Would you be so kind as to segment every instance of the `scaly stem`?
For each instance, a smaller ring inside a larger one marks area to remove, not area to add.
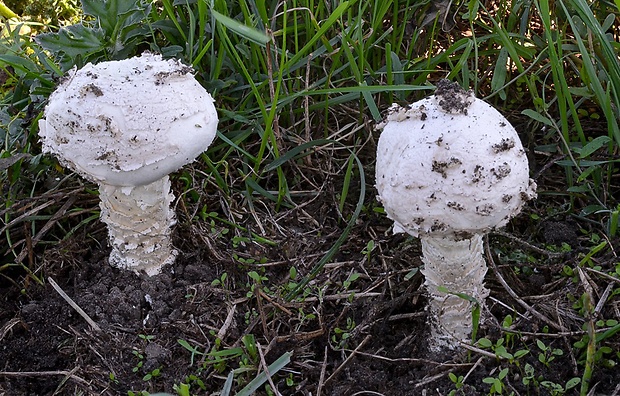
[[[432,324],[433,338],[431,342],[431,348],[437,350],[444,348],[454,349],[459,346],[459,341],[469,341],[472,330],[472,302],[453,293],[468,295],[483,305],[485,298],[489,295],[489,290],[485,288],[483,283],[487,268],[483,255],[483,246],[482,235],[475,234],[471,239],[456,240],[451,238],[421,237],[423,257],[425,268],[421,271],[425,277],[425,282],[430,298],[430,316]],[[449,294],[439,290],[440,287],[447,289]]]
[[[159,274],[164,265],[174,262],[178,252],[172,248],[170,236],[172,226],[176,223],[174,211],[169,207],[174,198],[170,190],[170,183],[168,175],[161,179],[147,185],[134,187],[123,187],[100,184],[99,188],[100,194],[101,220],[108,225],[109,233],[109,239],[112,249],[109,260],[110,264],[119,268],[133,270],[137,272],[144,271],[149,275]]]

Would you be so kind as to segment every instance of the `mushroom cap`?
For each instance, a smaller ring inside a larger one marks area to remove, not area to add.
[[[88,179],[101,183],[129,187],[149,184],[191,162],[209,147],[215,136],[218,119],[212,97],[196,80],[192,74],[193,69],[182,64],[177,60],[163,60],[160,55],[146,53],[141,56],[119,61],[104,62],[94,65],[90,63],[78,70],[72,69],[65,79],[50,96],[45,112],[45,118],[39,121],[40,135],[44,152],[55,154],[62,163]]]
[[[430,234],[458,239],[468,238],[473,234],[485,233],[496,227],[500,227],[520,211],[524,202],[535,197],[536,184],[530,179],[527,158],[516,131],[498,111],[455,84],[441,81],[435,94],[404,108],[393,106],[388,116],[378,143],[376,169],[376,187],[381,201],[389,218],[395,221],[394,232],[406,232],[416,237]]]

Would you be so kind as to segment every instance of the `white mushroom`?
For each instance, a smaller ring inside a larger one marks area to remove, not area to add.
[[[534,198],[536,185],[529,177],[529,169],[526,156],[516,131],[500,113],[482,100],[477,99],[454,83],[443,80],[438,83],[435,94],[404,108],[395,106],[391,108],[378,143],[376,170],[376,187],[381,201],[389,218],[394,220],[394,232],[406,232],[421,239],[423,256],[425,282],[430,298],[430,315],[433,326],[433,349],[453,348],[470,338],[472,327],[472,303],[452,293],[461,293],[474,298],[482,305],[489,292],[482,283],[487,270],[483,254],[482,236],[494,228],[503,226],[520,211],[525,201]],[[439,287],[447,289],[450,293],[440,292]]]
[[[50,97],[45,112],[45,118],[39,121],[39,133],[43,146],[43,151],[57,156],[61,163],[99,185],[101,218],[109,226],[109,238],[112,248],[109,263],[119,268],[143,271],[150,275],[159,273],[163,265],[174,262],[177,254],[170,242],[171,227],[175,224],[175,215],[170,206],[173,199],[168,174],[191,162],[209,147],[215,136],[218,119],[212,98],[192,75],[193,69],[175,60],[162,60],[161,56],[146,53],[141,56],[125,60],[88,64],[79,70],[72,70]]]

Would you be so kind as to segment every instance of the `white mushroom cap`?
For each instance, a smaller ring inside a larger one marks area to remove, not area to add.
[[[104,62],[96,65],[88,64],[81,69],[70,71],[68,76],[51,95],[45,111],[45,118],[39,121],[40,133],[44,151],[58,156],[62,163],[90,180],[111,185],[130,187],[149,184],[180,168],[205,151],[215,137],[218,119],[212,97],[195,79],[192,73],[193,69],[175,60],[162,60],[160,55],[146,53],[141,56],[119,61]]]
[[[458,239],[467,238],[472,234],[483,233],[506,224],[508,220],[520,211],[524,202],[535,197],[535,183],[530,179],[527,158],[516,131],[500,113],[485,102],[464,91],[457,84],[441,81],[435,94],[405,108],[393,107],[378,142],[376,170],[376,187],[387,214],[395,223],[394,232],[406,232],[416,237],[425,235],[448,236]]]

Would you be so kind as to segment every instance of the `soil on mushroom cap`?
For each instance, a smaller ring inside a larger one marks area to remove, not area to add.
[[[437,81],[437,88],[434,94],[439,100],[438,105],[447,113],[459,113],[467,115],[467,110],[471,104],[473,99],[473,93],[470,91],[466,91],[457,83],[444,79]]]

